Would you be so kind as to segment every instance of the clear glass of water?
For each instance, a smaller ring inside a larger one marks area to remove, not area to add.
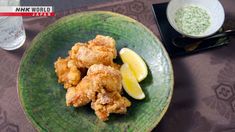
[[[7,16],[0,16],[0,46],[2,49],[9,50],[14,50],[20,47],[24,44],[26,38],[25,29],[24,29],[22,17]],[[0,6],[18,6],[20,2],[20,0],[0,0]]]

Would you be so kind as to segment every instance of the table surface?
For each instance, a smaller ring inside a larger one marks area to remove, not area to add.
[[[231,36],[229,45],[215,49],[188,56],[175,58],[172,60],[174,71],[175,83],[173,97],[169,109],[161,121],[153,131],[164,132],[235,132],[235,47],[235,38]],[[78,12],[90,10],[106,10],[120,13],[131,17],[139,21],[145,25],[155,33],[160,39],[159,35],[151,8],[152,3],[158,3],[167,2],[167,0],[115,0],[110,1],[106,0],[91,0],[79,3],[78,1],[72,0],[70,2],[62,0],[63,4],[56,2],[35,3],[33,0],[22,0],[22,4],[29,5],[39,4],[44,5],[49,5],[53,4],[57,9],[57,17],[28,17],[24,18],[24,24],[26,29],[27,39],[23,47],[14,51],[5,51],[0,48],[0,132],[10,131],[15,132],[29,132],[36,131],[27,119],[20,105],[17,92],[17,73],[22,55],[34,37],[48,25],[63,16]],[[226,12],[226,18],[224,26],[225,29],[235,29],[235,0],[221,0]]]

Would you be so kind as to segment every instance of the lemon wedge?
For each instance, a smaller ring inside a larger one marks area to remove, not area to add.
[[[145,95],[141,88],[139,84],[128,64],[124,63],[121,67],[120,69],[122,77],[122,84],[125,90],[128,94],[129,95],[135,99],[136,99],[140,100],[145,98]]]
[[[121,58],[123,62],[128,64],[130,68],[133,72],[133,73],[137,80],[139,82],[146,78],[147,74],[148,74],[147,67],[145,63],[141,57],[136,53],[132,50],[128,48],[122,48],[119,53]]]

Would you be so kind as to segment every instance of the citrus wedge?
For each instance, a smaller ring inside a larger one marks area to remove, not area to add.
[[[121,58],[123,62],[123,63],[127,63],[132,71],[133,71],[133,73],[137,80],[139,82],[146,78],[147,74],[148,74],[147,67],[145,63],[141,57],[136,53],[132,50],[128,48],[122,48],[119,53]]]
[[[135,99],[141,100],[141,99],[145,98],[145,95],[141,88],[139,84],[128,64],[124,63],[121,67],[120,69],[122,77],[122,84],[125,90],[128,94],[129,95]]]

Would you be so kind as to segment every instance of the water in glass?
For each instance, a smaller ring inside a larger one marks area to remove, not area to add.
[[[14,50],[20,47],[24,44],[26,37],[24,28],[23,23],[22,17],[15,17],[11,16],[5,17],[1,16],[3,17],[0,17],[0,46],[2,49],[9,50]],[[4,6],[9,5],[9,2],[7,3],[4,3],[0,2],[0,6]],[[9,1],[8,0],[5,0],[5,2]]]

